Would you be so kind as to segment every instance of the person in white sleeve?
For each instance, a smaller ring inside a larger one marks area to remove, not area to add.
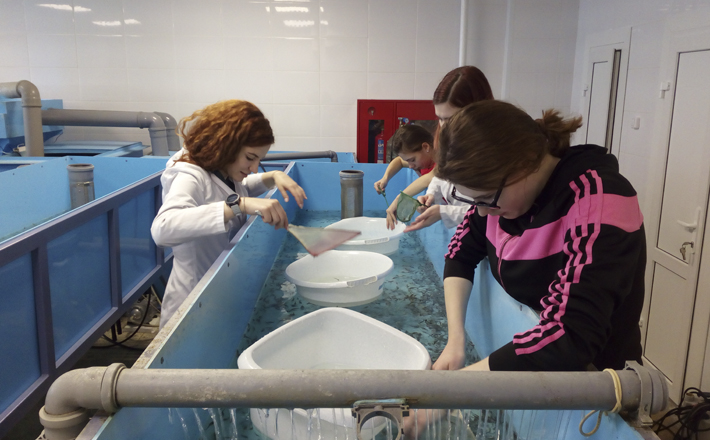
[[[173,268],[164,294],[160,323],[162,329],[221,253],[228,248],[230,240],[247,220],[247,215],[259,214],[265,222],[278,229],[288,227],[288,218],[278,200],[255,198],[273,186],[277,186],[287,203],[290,192],[301,209],[306,195],[302,188],[285,173],[277,171],[256,174],[260,162],[274,142],[274,136],[269,122],[255,105],[247,101],[229,100],[210,105],[181,120],[178,129],[184,140],[183,149],[170,158],[161,178],[163,203],[152,224],[151,235],[158,246],[173,248]]]
[[[440,220],[446,228],[456,228],[461,222],[465,218],[466,212],[470,209],[470,205],[455,199],[450,196],[454,185],[450,182],[434,176],[431,181],[424,196],[417,197],[418,201],[424,205],[416,209],[420,212],[420,215],[416,218],[405,228],[404,232],[409,232],[421,229],[430,226]]]

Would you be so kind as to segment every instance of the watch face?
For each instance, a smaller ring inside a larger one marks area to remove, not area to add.
[[[228,196],[226,200],[227,204],[231,206],[232,205],[238,203],[239,199],[239,195],[237,194],[232,194]]]

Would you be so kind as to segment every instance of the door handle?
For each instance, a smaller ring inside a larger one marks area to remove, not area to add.
[[[679,225],[686,229],[690,232],[694,232],[698,227],[700,215],[700,211],[701,211],[700,207],[696,207],[695,220],[696,221],[692,223],[688,223],[680,220],[676,220]]]
[[[681,246],[680,248],[680,252],[684,261],[686,261],[686,247],[689,246],[691,250],[691,255],[693,252],[694,246],[694,242],[684,242]]]
[[[689,230],[690,232],[694,231],[697,227],[698,226],[697,222],[691,223],[684,222],[680,220],[677,220],[677,223],[684,228]]]

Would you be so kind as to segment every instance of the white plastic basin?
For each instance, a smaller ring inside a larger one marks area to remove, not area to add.
[[[379,253],[360,251],[344,251],[332,250],[315,257],[308,255],[290,264],[285,271],[286,278],[297,286],[297,293],[306,300],[317,305],[326,306],[353,307],[374,301],[381,295],[385,278],[393,270],[393,261],[388,257]]]
[[[387,229],[385,218],[355,217],[341,220],[326,227],[327,228],[334,228],[360,231],[362,233],[355,238],[344,243],[337,248],[339,250],[360,250],[380,253],[386,255],[390,255],[398,251],[400,239],[404,232],[406,226],[403,222],[398,222],[394,230]]]
[[[238,368],[243,369],[383,369],[422,370],[429,369],[431,365],[430,357],[425,347],[412,337],[384,323],[352,310],[340,308],[323,308],[288,323],[268,334],[245,350],[238,358]],[[255,428],[272,439],[282,440],[292,439],[292,430],[294,440],[308,439],[310,416],[311,438],[319,438],[315,427],[320,426],[320,439],[355,438],[356,425],[349,409],[322,408],[309,412],[303,409],[270,409],[251,409],[250,416]],[[377,434],[385,425],[385,418],[375,417],[366,423],[362,431],[368,439]]]

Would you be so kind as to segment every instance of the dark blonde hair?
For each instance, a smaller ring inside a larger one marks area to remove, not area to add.
[[[255,105],[247,101],[237,100],[227,100],[215,103],[195,112],[191,116],[181,119],[178,128],[178,133],[184,138],[184,147],[188,154],[181,157],[178,161],[188,162],[199,166],[208,171],[221,170],[236,160],[243,146],[256,147],[266,146],[274,143],[274,137],[269,121]]]
[[[423,142],[433,146],[433,135],[425,128],[419,125],[412,124],[400,127],[395,133],[392,139],[392,146],[394,153],[398,155],[402,152],[409,153],[414,153],[422,150]]]
[[[570,146],[570,135],[581,126],[582,117],[563,119],[558,110],[545,110],[541,119],[535,120],[522,110],[509,103],[492,100],[487,100],[471,104],[455,114],[441,130],[439,135],[438,172],[439,177],[469,188],[484,190],[497,188],[505,177],[509,184],[521,179],[537,170],[546,154],[561,158]]]

